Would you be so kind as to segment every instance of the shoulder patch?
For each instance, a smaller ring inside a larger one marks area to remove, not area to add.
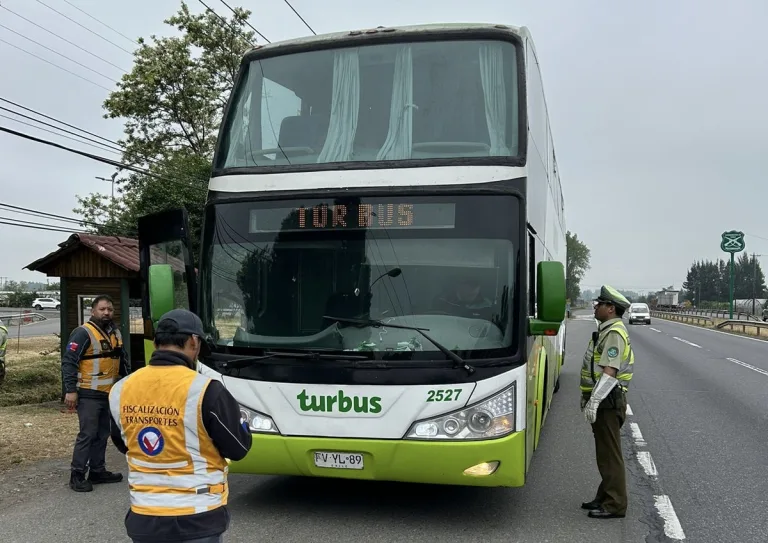
[[[610,358],[614,358],[618,356],[618,350],[616,347],[612,346],[607,351],[607,356]]]

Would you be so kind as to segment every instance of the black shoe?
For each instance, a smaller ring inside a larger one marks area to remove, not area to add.
[[[587,510],[596,510],[601,508],[601,502],[600,502],[596,500],[593,500],[589,502],[585,502],[581,504],[581,508]]]
[[[77,492],[89,492],[93,490],[92,483],[88,480],[87,480],[82,472],[72,471],[70,480],[69,485],[71,489]]]
[[[611,513],[607,511],[601,506],[597,509],[589,511],[588,516],[591,518],[605,519],[616,518],[624,518],[626,514]]]
[[[122,474],[118,473],[113,473],[109,471],[99,472],[94,472],[90,471],[88,478],[88,481],[93,484],[114,483],[122,482],[123,478]]]

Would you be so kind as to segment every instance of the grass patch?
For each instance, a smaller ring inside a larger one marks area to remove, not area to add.
[[[61,376],[60,339],[54,335],[49,335],[9,340],[6,355],[6,376],[4,381],[0,386],[0,407],[46,402],[59,399],[61,394]]]
[[[0,472],[45,459],[61,458],[71,455],[73,444],[79,428],[78,418],[75,411],[69,412],[56,401],[45,404],[16,406],[12,407],[0,407]]]

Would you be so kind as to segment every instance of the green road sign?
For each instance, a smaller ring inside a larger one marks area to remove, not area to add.
[[[734,281],[735,273],[734,254],[745,250],[744,232],[732,231],[722,232],[721,243],[721,250],[730,254],[730,264],[729,268],[730,273],[729,290],[729,318],[733,320],[734,306]]]
[[[735,231],[728,231],[723,233],[722,232],[721,246],[721,250],[731,254],[743,251],[745,250],[744,232]]]

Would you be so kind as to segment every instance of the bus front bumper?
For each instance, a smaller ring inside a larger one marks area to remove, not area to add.
[[[253,434],[253,446],[245,459],[229,462],[229,473],[285,475],[457,485],[519,487],[525,483],[525,431],[519,431],[499,439],[465,442],[454,442],[296,437]],[[331,461],[351,467],[318,467],[316,461]],[[338,453],[352,453],[360,456],[346,457]],[[349,469],[353,467],[360,468],[359,458],[362,457],[362,469]]]

